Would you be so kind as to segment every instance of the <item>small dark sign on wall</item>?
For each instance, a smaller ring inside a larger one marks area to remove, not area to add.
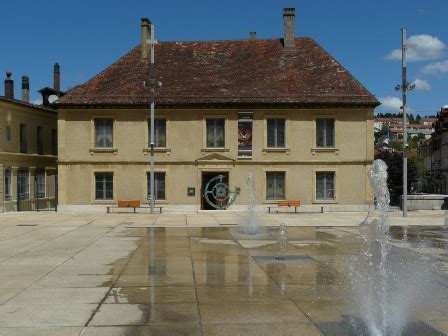
[[[187,195],[190,196],[195,196],[195,187],[188,187],[187,190]]]

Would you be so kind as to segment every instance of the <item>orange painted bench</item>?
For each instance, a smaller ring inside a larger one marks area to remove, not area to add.
[[[118,200],[117,203],[117,205],[111,206],[107,206],[107,213],[110,213],[110,209],[113,208],[133,208],[134,213],[136,213],[136,209],[139,208],[143,208],[139,200]],[[162,208],[164,208],[159,206],[154,208],[160,208],[160,213],[162,213]]]
[[[300,207],[300,201],[298,200],[279,200],[276,206],[274,207],[281,208],[289,208],[294,207],[295,213],[297,213],[297,208]],[[269,206],[268,209],[268,213],[271,213],[271,208],[275,206]],[[279,212],[277,209],[277,213]]]

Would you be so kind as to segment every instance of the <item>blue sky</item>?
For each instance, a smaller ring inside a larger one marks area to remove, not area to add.
[[[400,94],[393,89],[401,80],[400,60],[394,58],[393,50],[400,48],[401,40],[400,28],[406,27],[411,40],[419,45],[410,54],[408,77],[411,82],[417,80],[417,89],[409,94],[409,106],[414,113],[433,114],[442,106],[448,104],[447,86],[448,82],[448,27],[446,20],[448,0],[293,0],[209,1],[201,0],[193,1],[107,0],[47,1],[23,0],[19,1],[2,1],[0,8],[2,15],[0,22],[0,67],[2,74],[0,93],[4,92],[3,84],[4,72],[8,69],[12,70],[15,84],[16,97],[20,97],[20,78],[24,73],[30,76],[31,100],[37,100],[39,95],[36,91],[45,86],[52,86],[52,68],[55,61],[61,65],[62,90],[67,89],[88,80],[138,44],[140,37],[140,17],[147,17],[156,24],[156,37],[161,41],[185,40],[246,39],[250,31],[256,31],[258,38],[282,37],[283,33],[282,8],[287,7],[296,7],[296,35],[312,37],[340,62],[375,95],[385,103],[377,112],[397,112],[400,105]]]

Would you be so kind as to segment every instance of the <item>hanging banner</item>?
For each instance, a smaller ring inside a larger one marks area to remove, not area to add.
[[[252,146],[253,124],[253,112],[240,112],[238,115],[238,157],[252,157]]]

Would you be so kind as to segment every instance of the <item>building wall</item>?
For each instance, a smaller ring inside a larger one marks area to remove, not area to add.
[[[57,167],[57,157],[52,154],[52,150],[51,135],[52,129],[57,129],[57,113],[28,105],[19,102],[15,103],[3,100],[0,100],[0,207],[0,211],[12,211],[16,209],[17,189],[17,173],[20,168],[25,168],[29,170],[30,174],[30,195],[34,195],[34,178],[36,169],[42,169],[46,171],[46,176],[47,188],[51,189],[50,186],[55,184],[55,179]],[[10,201],[5,201],[4,171],[10,168],[12,172],[12,196]],[[27,154],[20,153],[20,123],[26,124],[27,136]],[[43,147],[44,151],[42,155],[37,154],[37,126],[41,126],[43,131]],[[10,129],[11,138],[7,138],[8,128]]]
[[[296,109],[286,110],[261,109],[253,110],[219,109],[212,110],[162,109],[156,111],[156,116],[167,118],[167,149],[156,152],[156,171],[165,171],[167,200],[163,202],[171,208],[182,208],[196,210],[200,208],[201,171],[229,171],[230,188],[239,187],[241,191],[234,208],[247,204],[248,200],[245,184],[250,171],[254,174],[258,205],[271,203],[265,199],[265,171],[286,171],[286,199],[299,199],[305,205],[318,205],[323,202],[314,200],[314,177],[317,170],[335,171],[336,177],[336,200],[324,202],[329,205],[364,205],[372,199],[367,179],[367,171],[373,158],[373,111],[369,109]],[[94,172],[107,171],[114,173],[114,201],[104,202],[110,205],[120,199],[135,199],[146,200],[146,173],[149,169],[149,157],[147,149],[147,110],[83,109],[60,109],[58,127],[59,139],[59,203],[68,209],[72,206],[99,205],[98,209],[103,209],[104,203],[94,200]],[[238,112],[253,112],[253,155],[251,159],[238,159]],[[94,121],[96,117],[114,118],[114,149],[106,152],[94,149]],[[284,117],[286,121],[286,150],[270,150],[266,148],[266,121],[267,117]],[[205,121],[207,117],[226,117],[225,136],[225,149],[207,149],[205,145]],[[318,149],[315,145],[315,121],[317,117],[335,117],[335,149]],[[196,196],[187,196],[187,187],[196,187]]]

